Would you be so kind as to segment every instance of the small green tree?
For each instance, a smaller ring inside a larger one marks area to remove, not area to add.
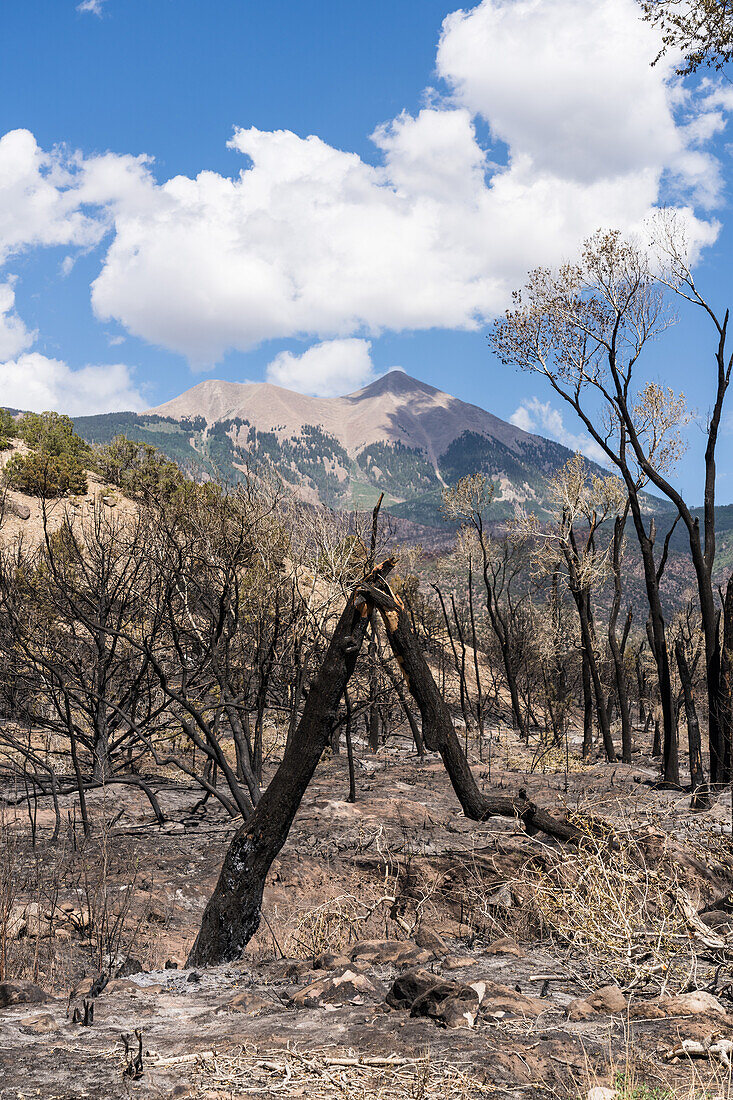
[[[9,447],[12,439],[17,435],[18,431],[17,423],[11,413],[6,409],[0,408],[0,450],[4,450]]]
[[[17,433],[30,449],[54,456],[70,455],[80,460],[90,454],[91,448],[74,430],[73,422],[69,416],[53,412],[34,413],[30,412],[23,415],[17,423]]]
[[[71,454],[54,455],[39,450],[25,455],[16,454],[11,457],[5,467],[4,478],[7,485],[16,491],[46,499],[59,497],[69,494],[82,494],[87,492],[87,479],[85,470],[80,461]]]
[[[93,467],[103,480],[115,485],[132,497],[142,497],[151,495],[158,500],[169,500],[181,487],[185,480],[180,468],[166,457],[152,445],[130,439],[119,434],[109,444],[96,448],[93,457]]]

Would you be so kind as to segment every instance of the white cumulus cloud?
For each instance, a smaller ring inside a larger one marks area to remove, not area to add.
[[[90,13],[101,17],[103,12],[103,5],[106,0],[81,0],[81,2],[77,4],[76,10],[81,13]]]
[[[246,352],[266,340],[304,338],[321,342],[369,338],[386,330],[477,329],[499,313],[529,268],[571,258],[582,239],[603,226],[637,233],[658,203],[678,206],[693,253],[716,238],[718,226],[695,215],[719,201],[722,176],[708,144],[725,127],[733,101],[717,83],[703,81],[696,93],[683,88],[670,60],[650,65],[659,48],[658,32],[640,19],[637,0],[484,0],[475,7],[446,17],[438,46],[437,69],[450,95],[413,115],[404,112],[374,130],[375,164],[329,145],[316,135],[237,128],[229,146],[247,161],[233,179],[211,171],[156,182],[146,157],[43,153],[27,131],[17,131],[0,140],[0,258],[39,244],[86,248],[111,234],[92,292],[95,314],[150,342],[182,353],[198,368],[212,367],[230,348]],[[485,149],[477,135],[477,120],[487,122],[494,146]]]
[[[372,134],[381,159],[376,167],[319,139],[282,131],[237,130],[230,144],[250,163],[234,180],[209,172],[148,185],[147,199],[131,213],[123,201],[114,215],[115,235],[92,294],[99,318],[117,320],[139,337],[178,350],[202,367],[216,361],[227,348],[248,349],[269,338],[307,336],[323,339],[376,334],[385,329],[477,328],[498,313],[529,266],[567,259],[585,236],[604,225],[637,232],[666,189],[675,188],[694,248],[713,240],[717,227],[694,218],[689,202],[712,203],[721,189],[717,165],[703,145],[721,126],[722,99],[697,106],[681,91],[670,62],[650,67],[659,45],[655,30],[641,20],[634,0],[486,0],[471,10],[452,13],[445,21],[438,49],[438,72],[451,90],[453,100],[393,119]],[[486,119],[494,139],[506,144],[507,166],[492,167],[476,136],[475,118]]]
[[[11,358],[31,347],[35,339],[35,333],[29,331],[23,321],[15,311],[15,294],[13,286],[14,281],[10,279],[0,285],[0,361]]]
[[[124,410],[142,411],[147,405],[133,382],[130,370],[125,364],[92,365],[73,370],[63,361],[30,350],[38,334],[30,331],[15,310],[14,280],[10,278],[0,285],[0,406],[35,411],[53,410],[75,415]]]
[[[579,451],[594,461],[604,466],[608,466],[608,458],[600,447],[583,432],[575,433],[566,428],[562,413],[549,402],[543,402],[536,396],[523,401],[510,417],[510,422],[520,429],[555,440],[575,452]]]
[[[124,410],[143,411],[147,405],[133,384],[129,369],[125,364],[91,365],[73,370],[63,361],[47,357],[37,352],[29,352],[0,364],[0,400],[3,406],[33,411],[54,410],[74,416]]]
[[[485,0],[470,11],[456,11],[445,19],[438,51],[437,70],[454,91],[456,100],[487,120],[495,137],[508,145],[512,157],[529,157],[536,171],[586,183],[672,165],[681,143],[672,110],[669,82],[675,62],[665,57],[653,68],[649,65],[659,48],[658,32],[641,18],[637,0]]]
[[[353,338],[328,341],[314,345],[299,355],[286,351],[279,353],[266,369],[267,381],[301,393],[328,397],[346,394],[362,387],[374,379],[374,372],[370,354],[370,342],[362,339]]]
[[[100,240],[104,230],[99,218],[82,211],[78,189],[79,178],[77,165],[62,151],[47,153],[40,149],[33,135],[28,130],[13,130],[0,137],[0,264],[12,254],[31,247],[58,245],[91,246]]]

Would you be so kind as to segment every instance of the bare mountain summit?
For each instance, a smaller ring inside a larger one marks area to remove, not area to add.
[[[568,459],[570,452],[557,443],[526,432],[481,409],[395,369],[357,392],[334,398],[311,397],[267,383],[235,383],[206,379],[176,398],[142,414],[123,413],[77,419],[77,431],[93,442],[103,442],[118,432],[153,443],[195,476],[217,476],[235,480],[246,466],[264,465],[274,469],[302,498],[336,507],[369,507],[381,491],[392,513],[423,523],[440,524],[440,501],[442,489],[467,474],[482,470],[497,483],[496,517],[510,513],[518,501],[542,511],[548,476]]]
[[[428,455],[435,466],[450,444],[468,430],[496,440],[515,450],[525,441],[538,439],[476,406],[462,401],[398,370],[393,370],[362,389],[343,397],[325,398],[308,396],[267,383],[233,383],[214,380],[204,381],[171,401],[149,410],[154,414],[179,420],[203,417],[209,425],[223,421],[245,420],[261,432],[273,432],[281,439],[296,437],[308,426],[317,426],[337,440],[348,453],[354,456],[376,441],[418,449]]]

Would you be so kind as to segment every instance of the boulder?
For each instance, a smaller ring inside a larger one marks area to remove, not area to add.
[[[18,940],[25,936],[28,932],[28,923],[24,907],[20,905],[13,905],[8,912],[5,929],[5,934],[9,940]]]
[[[51,999],[49,995],[33,983],[25,981],[16,981],[14,982],[0,983],[0,1009],[23,1003],[43,1003]]]
[[[699,914],[700,918],[705,925],[713,930],[719,935],[724,937],[733,933],[733,913],[724,911],[719,909]]]
[[[404,973],[393,983],[386,997],[387,1004],[396,1009],[410,1009],[417,998],[426,992],[441,980],[437,975],[423,968],[415,968]]]
[[[726,1009],[716,997],[709,992],[698,990],[673,996],[659,998],[655,1003],[663,1011],[666,1016],[714,1014],[720,1016],[726,1016]]]
[[[415,942],[417,946],[436,955],[442,955],[448,952],[448,948],[442,937],[435,931],[423,925],[422,924],[415,936]]]
[[[273,1003],[269,1001],[250,990],[242,990],[216,1009],[217,1013],[226,1012],[236,1012],[251,1016],[256,1016],[273,1009]]]
[[[317,970],[331,970],[349,966],[351,961],[348,956],[335,954],[330,952],[325,952],[315,958],[313,968]]]
[[[143,972],[143,967],[139,960],[130,957],[126,957],[119,964],[115,972],[115,978],[126,978]]]
[[[318,1007],[328,1005],[341,1005],[349,1003],[363,1003],[365,997],[379,996],[379,991],[374,982],[363,973],[359,973],[353,969],[347,968],[341,974],[331,975],[313,982],[294,994],[291,999],[292,1003],[298,1007]]]
[[[616,985],[608,985],[601,988],[585,997],[572,1001],[568,1009],[568,1018],[572,1020],[583,1020],[599,1014],[615,1015],[626,1012],[628,1005],[627,1000],[620,988]]]
[[[274,961],[268,965],[268,975],[275,980],[282,980],[290,982],[299,982],[314,974],[310,960],[283,958]]]
[[[596,1010],[592,1008],[588,1002],[581,998],[576,998],[568,1005],[567,1012],[567,1018],[571,1021],[581,1021],[594,1018],[599,1014]]]
[[[512,937],[501,937],[493,942],[484,949],[484,954],[492,956],[501,955],[506,955],[521,958],[526,957],[526,953],[516,942]]]
[[[31,515],[31,511],[29,506],[21,502],[9,500],[8,503],[8,508],[9,512],[24,521],[27,521]]]
[[[485,986],[484,1007],[488,1014],[500,1013],[525,1017],[536,1017],[552,1006],[547,1002],[533,996],[525,995],[508,986],[489,981],[481,983]]]
[[[433,952],[422,949],[410,941],[388,940],[371,940],[358,942],[350,951],[350,957],[352,961],[362,961],[370,964],[404,966],[416,966],[429,962],[433,957]]]
[[[507,910],[515,908],[515,899],[509,884],[505,883],[487,898],[487,906],[501,910]]]
[[[440,981],[417,997],[411,1006],[410,1013],[411,1017],[426,1017],[433,1020],[436,1024],[449,1028],[473,1028],[479,1008],[479,994],[473,987],[452,981]]]
[[[387,995],[387,1003],[393,1008],[408,1009],[413,1017],[427,1017],[439,1025],[451,1028],[464,1027],[473,1027],[486,986],[483,982],[472,985],[442,979],[424,968],[416,968],[403,974],[394,982]]]
[[[121,978],[117,979],[111,979],[104,987],[103,991],[105,995],[113,993],[140,993],[144,990],[139,984],[128,978]]]
[[[25,1017],[18,1021],[21,1030],[30,1034],[47,1034],[51,1032],[59,1030],[60,1025],[52,1014],[44,1013],[39,1015]]]
[[[475,965],[476,961],[475,959],[469,956],[458,956],[445,959],[442,965],[444,969],[449,971],[463,969]]]

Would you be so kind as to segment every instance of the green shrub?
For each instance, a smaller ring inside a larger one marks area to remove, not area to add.
[[[39,450],[24,455],[16,454],[11,457],[4,469],[4,480],[9,487],[23,493],[44,498],[55,498],[69,494],[82,494],[87,492],[87,479],[85,470],[78,458],[70,454],[54,455]]]
[[[110,443],[95,449],[92,463],[95,470],[103,480],[118,487],[131,497],[141,497],[149,494],[159,499],[168,499],[179,490],[185,479],[179,467],[163,455],[152,445],[128,439],[123,435],[118,435]]]
[[[0,451],[7,449],[10,445],[11,441],[18,433],[18,428],[17,423],[11,413],[6,409],[0,408]]]
[[[74,431],[73,422],[69,416],[53,412],[25,413],[16,424],[17,433],[30,449],[54,456],[70,456],[82,462],[90,453],[91,447]]]

